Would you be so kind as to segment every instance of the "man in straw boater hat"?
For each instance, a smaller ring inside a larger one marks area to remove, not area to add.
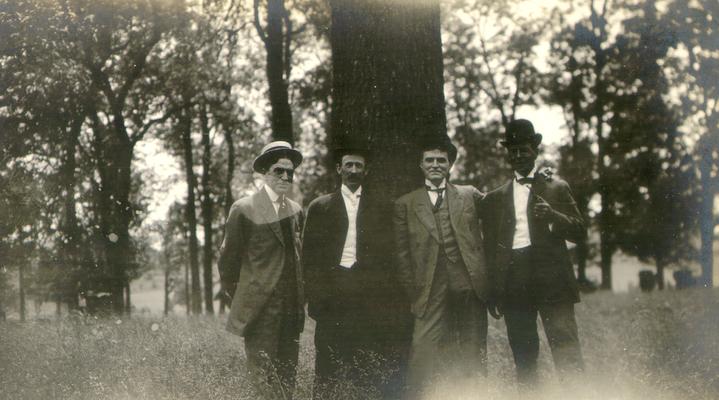
[[[408,398],[419,398],[430,387],[437,376],[453,378],[451,382],[459,387],[471,385],[486,373],[487,311],[492,312],[488,271],[485,261],[479,214],[482,195],[475,187],[449,184],[449,172],[457,156],[457,150],[447,138],[426,141],[422,146],[418,161],[425,178],[423,186],[401,197],[396,201],[393,220],[400,282],[409,295],[414,321],[414,326],[408,376]]]
[[[557,370],[564,375],[583,370],[583,365],[573,305],[579,301],[578,288],[565,241],[577,241],[586,234],[585,226],[566,182],[552,175],[551,170],[539,170],[535,165],[542,137],[528,120],[518,118],[506,126],[505,139],[500,143],[507,149],[507,159],[513,170],[513,179],[487,194],[483,204],[485,243],[487,259],[492,271],[494,289],[500,312],[504,315],[509,343],[512,350],[519,382],[525,389],[536,383],[539,340],[537,329],[537,315],[541,317]]]
[[[220,273],[223,292],[232,299],[227,325],[227,330],[244,338],[248,371],[257,385],[259,395],[269,399],[292,398],[294,388],[299,346],[299,336],[304,324],[304,307],[302,270],[299,258],[300,240],[303,218],[300,205],[286,197],[291,190],[294,172],[302,160],[302,155],[287,142],[276,141],[266,145],[254,161],[253,170],[263,176],[264,187],[254,194],[236,201],[232,206],[228,215],[218,264]]]

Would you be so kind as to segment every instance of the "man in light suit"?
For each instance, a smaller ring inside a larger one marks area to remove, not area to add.
[[[405,337],[405,344],[409,341],[408,309],[406,299],[398,290],[397,278],[392,274],[390,248],[379,238],[380,230],[387,231],[377,219],[380,214],[373,209],[362,184],[368,171],[368,154],[364,148],[345,147],[335,150],[333,156],[341,182],[339,189],[332,193],[320,196],[309,204],[303,237],[303,260],[309,315],[317,322],[314,336],[316,349],[314,399],[335,398],[342,386],[337,384],[346,380],[365,392],[374,388],[390,398],[392,381],[404,369],[398,362],[395,352],[406,353],[407,345],[398,349],[392,338]],[[389,370],[394,370],[387,385],[379,385],[371,376],[385,371],[374,371],[378,365],[368,362],[372,353],[384,358]]]
[[[456,158],[457,149],[447,140],[423,144],[419,165],[425,177],[424,186],[401,197],[395,202],[394,227],[400,282],[408,293],[414,318],[414,325],[408,382],[410,398],[420,395],[423,388],[439,373],[451,369],[460,374],[460,378],[472,380],[486,373],[487,310],[490,299],[489,284],[484,254],[478,207],[482,196],[478,190],[470,186],[453,185],[448,182],[449,171]]]
[[[579,301],[578,288],[565,241],[575,241],[587,234],[582,219],[566,182],[552,175],[550,170],[538,171],[535,165],[542,137],[528,120],[518,119],[508,124],[502,144],[507,150],[507,158],[514,171],[514,179],[488,194],[483,202],[486,258],[491,267],[496,296],[505,320],[509,342],[513,353],[519,382],[525,387],[536,383],[539,340],[537,329],[537,314],[541,317],[556,367],[563,375],[582,370],[583,366],[574,312],[574,303]]]
[[[228,216],[218,265],[220,273],[223,291],[232,301],[227,323],[227,330],[244,338],[248,370],[255,381],[260,395],[268,399],[291,398],[294,388],[299,345],[299,336],[304,324],[303,277],[299,258],[300,240],[303,217],[300,206],[286,196],[291,189],[294,171],[302,160],[302,155],[287,142],[277,141],[265,146],[253,164],[254,171],[263,174],[264,187],[253,195],[239,200],[232,205]]]

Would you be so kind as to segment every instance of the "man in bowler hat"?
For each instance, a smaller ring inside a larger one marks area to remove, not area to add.
[[[253,170],[262,175],[265,186],[253,195],[240,199],[233,204],[228,215],[218,264],[223,292],[228,297],[233,298],[227,322],[227,330],[244,338],[248,370],[261,396],[269,399],[292,398],[294,388],[299,345],[299,336],[304,324],[303,280],[299,254],[303,218],[300,205],[286,197],[291,190],[294,171],[302,160],[302,155],[287,142],[275,141],[265,146],[253,162]]]
[[[457,150],[447,139],[423,143],[418,161],[425,178],[423,186],[401,197],[395,202],[394,229],[400,282],[409,296],[414,317],[414,326],[408,376],[409,398],[418,398],[438,375],[456,377],[467,384],[486,373],[487,311],[490,299],[488,274],[482,241],[479,208],[482,195],[475,187],[455,185],[448,182],[449,172],[456,158]]]
[[[500,312],[504,315],[509,343],[512,350],[519,382],[525,387],[536,382],[539,341],[537,329],[537,315],[541,318],[557,370],[563,375],[583,370],[583,364],[573,306],[579,301],[578,288],[565,241],[577,241],[586,235],[585,226],[566,182],[551,174],[550,170],[538,170],[535,165],[542,137],[528,120],[518,118],[506,126],[505,139],[500,143],[507,149],[507,159],[513,170],[513,179],[487,194],[483,203],[486,257],[491,269]]]

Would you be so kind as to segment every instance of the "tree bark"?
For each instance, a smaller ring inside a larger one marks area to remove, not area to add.
[[[187,185],[187,198],[186,202],[185,215],[188,225],[190,266],[191,278],[191,309],[193,314],[200,314],[202,311],[202,302],[200,284],[200,277],[198,255],[197,221],[195,203],[195,194],[196,178],[193,168],[194,164],[193,157],[191,132],[192,124],[192,120],[188,114],[188,109],[183,110],[179,119],[179,127],[182,139],[184,158],[185,173]]]
[[[211,150],[210,129],[206,110],[202,104],[202,109],[200,113],[200,117],[202,133],[202,145],[203,149],[202,164],[203,169],[201,180],[202,186],[201,209],[201,213],[203,221],[203,233],[204,237],[203,250],[203,275],[204,291],[205,311],[209,314],[214,314],[213,293],[213,256],[214,252],[213,245],[213,214],[214,204],[210,184],[211,162]]]
[[[330,148],[342,146],[361,146],[370,149],[372,165],[365,186],[382,203],[388,203],[420,184],[422,175],[419,166],[418,143],[428,137],[446,137],[445,100],[443,90],[443,64],[441,43],[439,5],[438,1],[418,0],[402,0],[387,2],[376,0],[331,0],[330,4],[332,8],[330,41],[333,61],[333,80]]]
[[[262,28],[259,19],[259,1],[255,0],[254,4],[255,20],[255,26],[260,37],[263,41],[266,51],[266,73],[268,81],[271,110],[271,127],[274,140],[284,140],[294,145],[292,118],[288,92],[289,87],[290,63],[289,44],[291,40],[291,27],[288,22],[289,18],[283,0],[267,0],[267,11],[266,15],[267,23],[266,28]]]

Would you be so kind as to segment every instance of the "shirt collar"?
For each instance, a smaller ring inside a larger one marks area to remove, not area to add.
[[[270,199],[273,203],[277,203],[279,201],[280,197],[280,195],[278,194],[267,185],[264,185],[264,187]]]
[[[358,189],[354,192],[352,192],[345,184],[341,184],[341,192],[344,197],[356,198],[360,198],[362,190],[362,186],[358,187]]]
[[[535,166],[526,177],[532,179],[537,171],[537,167],[535,164]],[[515,171],[514,170],[515,177],[515,181],[517,181],[517,180],[525,177],[522,175]]]
[[[425,185],[432,190],[434,190],[445,189],[446,187],[446,179],[445,179],[441,182],[439,186],[435,186],[430,180],[426,179],[425,180]]]

